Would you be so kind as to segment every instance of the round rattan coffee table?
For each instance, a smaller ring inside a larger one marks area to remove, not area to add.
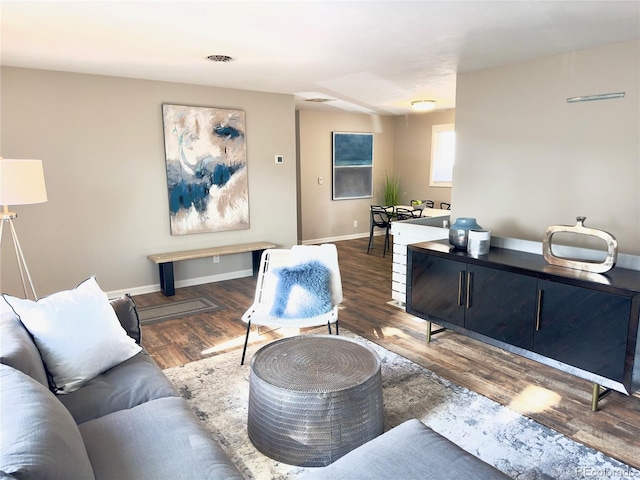
[[[354,340],[334,335],[304,335],[278,340],[261,348],[252,358],[250,369],[250,389],[248,409],[248,435],[255,447],[269,457],[286,464],[309,467],[326,466],[355,448],[380,435],[384,428],[381,365],[379,355],[367,346]]]

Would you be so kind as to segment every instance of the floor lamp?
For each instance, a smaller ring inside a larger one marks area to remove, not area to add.
[[[47,196],[43,168],[41,160],[28,160],[4,159],[0,158],[0,203],[2,207],[0,227],[0,249],[2,245],[3,230],[6,223],[9,227],[16,254],[25,298],[28,298],[27,287],[27,280],[35,300],[38,299],[16,231],[13,220],[17,217],[17,213],[9,211],[9,205],[21,205],[47,202]]]

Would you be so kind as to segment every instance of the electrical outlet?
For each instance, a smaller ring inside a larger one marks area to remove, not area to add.
[[[220,257],[217,255],[216,255],[212,257],[213,259],[213,263],[216,264],[214,263],[219,263],[220,261]]]
[[[354,228],[358,227],[358,221],[356,220],[354,220],[353,224]]]

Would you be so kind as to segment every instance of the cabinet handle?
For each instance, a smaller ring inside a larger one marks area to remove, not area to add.
[[[463,290],[464,276],[464,272],[460,270],[459,274],[458,293],[458,306],[463,305]]]
[[[467,274],[466,296],[466,307],[467,309],[471,307],[471,299],[472,277],[473,273],[469,272]]]
[[[543,290],[539,289],[537,293],[536,317],[536,331],[540,331],[541,315],[542,302],[543,294]]]

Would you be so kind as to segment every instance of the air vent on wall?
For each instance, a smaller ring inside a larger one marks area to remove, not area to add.
[[[567,98],[567,103],[575,103],[592,101],[603,100],[607,100],[621,98],[625,98],[625,92],[618,92],[614,93],[601,94],[584,96],[579,96]]]

